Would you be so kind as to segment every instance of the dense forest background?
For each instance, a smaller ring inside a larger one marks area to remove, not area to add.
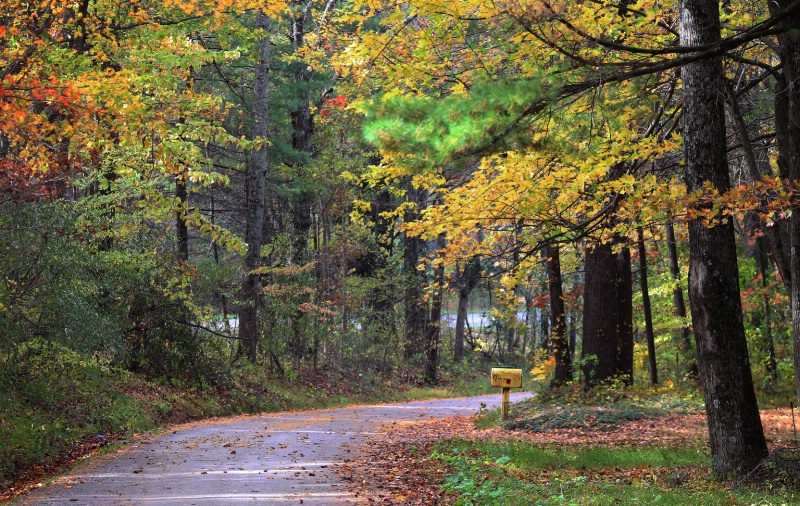
[[[98,432],[125,430],[132,414],[115,393],[74,392],[75,384],[102,388],[104,375],[118,375],[130,394],[139,382],[209,392],[241,410],[265,409],[260,381],[437,385],[480,363],[519,365],[545,384],[656,385],[704,392],[716,469],[721,475],[740,472],[766,454],[755,401],[793,402],[800,338],[800,230],[796,186],[800,171],[800,13],[795,2],[709,2],[614,2],[456,2],[183,0],[7,1],[0,6],[0,436],[12,456],[0,463],[0,478],[31,464],[19,453],[56,454],[81,434],[69,435],[69,419],[91,417],[90,398],[118,409],[90,427]]]

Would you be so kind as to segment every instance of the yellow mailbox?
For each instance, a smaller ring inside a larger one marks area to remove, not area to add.
[[[522,369],[498,368],[491,368],[491,381],[493,387],[520,388],[522,383]]]
[[[522,369],[500,368],[491,368],[491,382],[493,387],[498,387],[502,388],[501,419],[505,421],[508,417],[510,401],[510,388],[520,388],[522,383]]]

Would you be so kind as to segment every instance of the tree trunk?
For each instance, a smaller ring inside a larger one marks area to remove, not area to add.
[[[666,239],[668,252],[670,273],[675,285],[673,289],[673,302],[675,313],[684,322],[687,315],[686,311],[686,307],[683,294],[683,290],[679,282],[680,275],[676,242],[673,223],[670,220],[666,225]],[[687,326],[681,324],[679,332],[679,340],[682,351],[687,351],[691,349],[690,334]]]
[[[649,377],[651,386],[658,385],[658,378],[654,339],[654,334],[650,299],[648,285],[648,279],[646,255],[646,250],[644,240],[643,231],[641,227],[637,227],[637,244],[639,259],[639,275],[642,297],[646,331],[646,339],[648,354]]]
[[[290,113],[292,128],[292,146],[299,160],[298,165],[304,165],[313,155],[313,139],[314,127],[310,104],[310,85],[313,75],[311,67],[303,61],[299,61],[295,79],[295,88],[297,92],[297,108]],[[313,194],[309,189],[301,188],[292,200],[292,221],[293,229],[292,252],[292,262],[296,265],[302,265],[307,248],[309,231],[312,225],[311,210],[313,199]],[[302,5],[294,14],[292,18],[290,38],[295,54],[304,46],[305,29],[308,18],[307,11]]]
[[[711,445],[713,470],[719,477],[746,473],[768,454],[753,386],[744,330],[738,280],[737,258],[733,223],[728,219],[712,226],[698,218],[689,222],[690,273],[689,278],[690,305],[699,358],[701,384],[703,388]],[[684,129],[685,178],[688,192],[700,190],[709,182],[722,194],[730,188],[726,154],[726,140],[723,79],[724,75],[721,58],[717,57],[688,64],[682,68],[684,92]],[[680,42],[683,47],[700,46],[720,42],[719,3],[715,0],[682,0],[680,7]]]
[[[188,209],[188,204],[187,185],[186,183],[187,175],[184,167],[175,177],[176,189],[175,195],[179,203],[179,208],[176,212],[176,223],[177,245],[178,258],[184,263],[188,264],[189,260],[189,247],[188,228],[185,221],[185,215]]]
[[[313,74],[310,66],[301,59],[293,64],[296,66],[293,87],[296,92],[297,107],[290,114],[292,129],[291,142],[295,159],[290,163],[299,170],[295,176],[300,185],[290,198],[291,218],[292,223],[290,260],[292,265],[304,265],[307,256],[309,232],[313,223],[311,212],[313,197],[312,193],[305,187],[306,183],[304,176],[300,173],[313,155],[313,137],[314,127],[309,98],[310,92],[310,84]],[[307,329],[301,324],[305,313],[298,308],[309,300],[309,294],[303,293],[299,298],[296,310],[290,322],[293,331],[289,347],[294,357],[297,369],[300,365],[300,361],[307,353]],[[289,38],[295,55],[299,54],[304,45],[308,12],[301,2],[296,2],[297,7],[292,14]]]
[[[617,323],[617,340],[616,375],[627,385],[632,385],[634,380],[633,371],[633,351],[634,347],[633,336],[633,308],[632,304],[633,294],[633,286],[630,250],[626,247],[615,255],[615,260],[617,271],[617,301],[619,308]]]
[[[613,377],[616,371],[615,359],[618,306],[616,299],[616,266],[610,244],[598,244],[585,252],[585,269],[582,358],[584,362],[582,368],[585,384],[590,387]]]
[[[577,349],[577,332],[576,319],[574,313],[576,312],[572,309],[569,313],[569,323],[568,328],[570,361],[573,362],[576,355]]]
[[[555,369],[553,378],[550,386],[556,386],[572,381],[572,368],[569,341],[566,332],[566,322],[560,262],[560,248],[556,245],[548,245],[545,249],[551,324],[551,335],[550,339],[555,359]]]
[[[767,357],[765,362],[765,366],[773,384],[777,381],[777,367],[774,343],[771,326],[772,319],[770,314],[771,306],[769,299],[768,286],[767,278],[769,261],[766,252],[766,238],[760,236],[756,242],[756,257],[761,277],[762,301],[762,306],[763,316],[761,320],[761,325],[763,336],[763,343],[766,350]]]
[[[219,300],[222,312],[225,330],[230,336],[231,332],[231,328],[228,308],[227,299],[225,292],[219,290],[219,286],[215,284],[215,288],[212,294],[213,300]],[[212,251],[214,263],[218,268],[220,266],[219,249],[218,243],[212,239]],[[210,196],[210,220],[212,225],[215,225],[216,217],[215,199],[213,193]]]
[[[423,345],[426,335],[428,310],[423,299],[422,287],[423,283],[423,276],[417,268],[425,246],[424,242],[418,237],[405,234],[404,238],[403,263],[406,284],[404,305],[405,319],[405,340],[404,353],[406,360],[415,360],[423,350]],[[410,188],[407,193],[408,199],[415,204],[416,208],[406,211],[404,218],[406,222],[411,222],[416,220],[424,199],[423,191],[418,189]]]
[[[257,348],[259,339],[258,326],[258,312],[260,300],[261,276],[253,271],[260,267],[265,211],[266,182],[268,167],[266,141],[260,147],[252,152],[246,171],[246,180],[247,206],[245,240],[248,245],[245,261],[245,277],[242,288],[241,303],[239,310],[239,337],[246,346],[251,361],[257,360]],[[270,53],[270,42],[267,35],[259,41],[258,60],[255,65],[253,112],[253,138],[266,140],[268,136],[268,104]],[[256,26],[268,34],[271,29],[271,21],[264,12],[258,11]]]
[[[582,358],[587,359],[582,367],[585,384],[589,387],[609,380],[619,375],[627,384],[632,383],[633,348],[632,331],[632,289],[629,251],[625,249],[614,255],[611,244],[603,243],[587,249],[585,263],[584,305]]]
[[[800,80],[800,24],[800,11],[796,7],[780,25],[782,32],[778,36],[782,69],[777,83],[781,86],[776,94],[775,109],[776,138],[778,149],[778,165],[781,177],[789,179],[796,184],[800,178]],[[790,299],[792,314],[793,352],[796,396],[800,405],[800,281],[800,217],[800,213],[795,212],[789,217],[790,283]],[[771,14],[777,15],[776,9],[785,10],[791,7],[794,2],[787,0],[779,0],[769,3]]]
[[[439,346],[441,331],[441,317],[444,288],[444,263],[442,262],[435,267],[434,282],[435,286],[431,304],[431,311],[427,326],[425,379],[428,384],[435,385],[437,380],[437,372],[439,356]],[[440,234],[437,240],[437,247],[441,252],[446,246],[446,239],[444,234]]]
[[[791,102],[788,91],[789,87],[787,80],[785,66],[783,72],[774,72],[775,82],[774,98],[775,128],[775,144],[777,148],[777,161],[778,173],[781,178],[793,180],[800,176],[800,168],[791,166],[791,160],[792,140],[789,127],[789,119]],[[792,217],[775,221],[782,241],[772,245],[773,259],[791,300],[792,287],[792,267],[793,257],[791,253],[792,241]],[[770,2],[770,9],[774,8],[775,3]],[[779,36],[779,41],[784,41],[783,37]],[[785,45],[781,44],[781,50],[785,49]],[[783,50],[780,55],[783,61]],[[780,250],[776,249],[779,244],[781,246]]]
[[[548,314],[544,307],[539,312],[539,323],[541,338],[540,346],[542,350],[548,352],[548,353],[553,351],[553,344],[551,340],[550,329],[550,320],[552,316]],[[543,297],[548,294],[549,286],[542,286],[539,296]]]
[[[764,174],[771,174],[771,167],[766,153],[758,156],[753,148],[742,108],[732,84],[726,80],[726,89],[733,119],[744,156],[744,160],[753,182],[761,181]],[[759,217],[757,213],[750,213],[749,217],[754,225],[755,232],[765,235],[766,240],[761,241],[762,247],[769,247],[769,251],[788,292],[791,290],[790,278],[790,268],[783,244],[788,242],[788,235],[785,234],[786,226],[785,220],[779,220],[779,226],[765,226],[764,220]],[[769,203],[767,197],[761,197],[762,204],[766,207]]]
[[[481,269],[481,265],[479,257],[475,256],[470,259],[465,266],[459,278],[459,295],[455,331],[454,354],[454,361],[457,363],[463,359],[464,347],[464,333],[467,316],[469,297],[472,291],[477,285],[480,279]]]

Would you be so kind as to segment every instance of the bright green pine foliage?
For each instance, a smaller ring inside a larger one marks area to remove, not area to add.
[[[675,177],[681,138],[676,132],[682,103],[676,98],[681,88],[674,69],[685,60],[686,50],[676,49],[676,5],[639,1],[622,8],[616,3],[461,1],[438,5],[425,2],[366,4],[364,10],[378,15],[383,30],[377,33],[362,26],[361,43],[346,53],[351,70],[367,89],[384,91],[362,103],[366,113],[365,138],[379,147],[384,160],[366,180],[376,183],[412,175],[417,183],[439,194],[441,203],[427,209],[421,222],[408,229],[429,239],[447,230],[453,254],[489,253],[505,241],[520,218],[524,233],[519,237],[533,252],[546,241],[567,241],[595,230],[612,207],[616,214],[616,229],[604,227],[603,240],[615,233],[632,237],[636,224],[703,216],[713,219],[724,212],[739,215],[755,205],[741,193],[726,200],[722,195],[686,196],[680,181]],[[729,10],[726,36],[741,46],[767,26],[766,13],[749,7]],[[762,43],[744,46],[755,60],[775,61]],[[476,240],[477,225],[496,231]],[[708,209],[685,209],[710,200],[715,203]]]

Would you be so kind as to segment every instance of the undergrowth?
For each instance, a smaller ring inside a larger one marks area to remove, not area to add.
[[[692,392],[684,393],[666,389],[653,391],[626,389],[612,385],[588,391],[577,385],[569,385],[556,389],[544,388],[535,396],[513,404],[508,421],[501,422],[498,409],[482,411],[475,419],[475,427],[483,429],[498,425],[509,430],[520,430],[532,432],[540,432],[556,429],[598,428],[602,430],[610,430],[630,421],[660,418],[669,414],[686,414],[702,410],[702,403]]]
[[[534,432],[540,432],[552,429],[578,428],[591,427],[605,429],[611,429],[627,421],[659,418],[667,414],[664,410],[633,405],[612,406],[607,407],[581,406],[571,406],[559,409],[557,408],[546,411],[528,418],[524,418],[501,424],[505,428],[512,430],[522,430]]]

